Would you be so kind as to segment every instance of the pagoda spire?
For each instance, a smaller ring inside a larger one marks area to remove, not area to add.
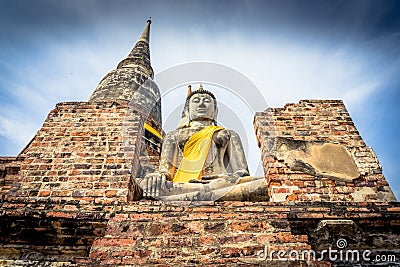
[[[145,82],[154,78],[154,73],[150,61],[149,39],[150,35],[150,28],[151,20],[148,19],[143,31],[135,45],[127,57],[120,62],[117,66],[117,68],[111,71],[102,79],[89,99],[90,102],[99,101],[104,101],[114,99],[118,99],[130,101],[133,99],[134,95],[141,95],[138,90]],[[159,89],[157,88],[154,92],[155,96],[159,94]],[[146,90],[151,90],[147,88]]]
[[[148,19],[146,25],[138,41],[143,41],[149,44],[150,36],[150,32],[151,16],[149,20]]]
[[[137,42],[132,50],[127,57],[118,64],[117,69],[126,68],[139,68],[147,74],[152,78],[154,78],[154,74],[153,70],[151,66],[150,57],[149,40],[150,42],[150,31],[151,17],[147,22],[143,31]]]

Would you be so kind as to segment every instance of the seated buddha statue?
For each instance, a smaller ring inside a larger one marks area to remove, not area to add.
[[[218,112],[217,101],[213,93],[200,86],[198,90],[191,92],[190,87],[184,108],[183,123],[176,129],[167,133],[163,140],[162,151],[160,157],[159,170],[146,176],[138,181],[143,191],[143,197],[148,198],[156,198],[166,200],[179,200],[187,201],[198,200],[203,201],[220,199],[225,200],[249,200],[249,194],[257,188],[265,180],[262,176],[257,178],[250,176],[241,140],[238,134],[234,131],[217,125],[217,116]]]

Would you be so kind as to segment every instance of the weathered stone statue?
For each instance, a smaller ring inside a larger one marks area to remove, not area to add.
[[[218,110],[215,95],[201,87],[196,91],[188,93],[184,109],[184,123],[174,130],[168,133],[164,138],[160,160],[159,171],[147,175],[139,183],[143,190],[144,197],[151,197],[169,200],[216,200],[221,198],[227,200],[247,200],[250,193],[264,181],[263,177],[256,178],[249,176],[248,167],[240,138],[235,131],[226,129],[216,125],[216,121]]]

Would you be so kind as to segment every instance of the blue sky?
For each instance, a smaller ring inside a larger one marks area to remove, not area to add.
[[[384,173],[396,195],[400,196],[399,164],[400,146],[397,138],[400,126],[400,109],[398,103],[400,99],[400,1],[339,0],[283,1],[98,1],[59,0],[44,1],[0,0],[0,155],[16,155],[40,128],[48,113],[60,101],[86,101],[104,75],[115,67],[130,51],[141,32],[148,17],[152,16],[151,43],[152,65],[156,73],[178,64],[195,61],[207,61],[227,65],[246,75],[261,91],[270,106],[280,107],[289,102],[297,102],[301,99],[343,99],[357,127],[366,143],[374,149],[383,167]]]

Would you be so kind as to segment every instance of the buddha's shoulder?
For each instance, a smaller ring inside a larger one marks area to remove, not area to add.
[[[180,133],[180,129],[177,129],[167,132],[165,136],[164,135],[164,139],[169,139],[174,138],[178,136],[179,136]]]
[[[224,128],[221,130],[217,132],[220,134],[232,136],[233,135],[237,135],[237,132],[233,130],[225,128]]]

